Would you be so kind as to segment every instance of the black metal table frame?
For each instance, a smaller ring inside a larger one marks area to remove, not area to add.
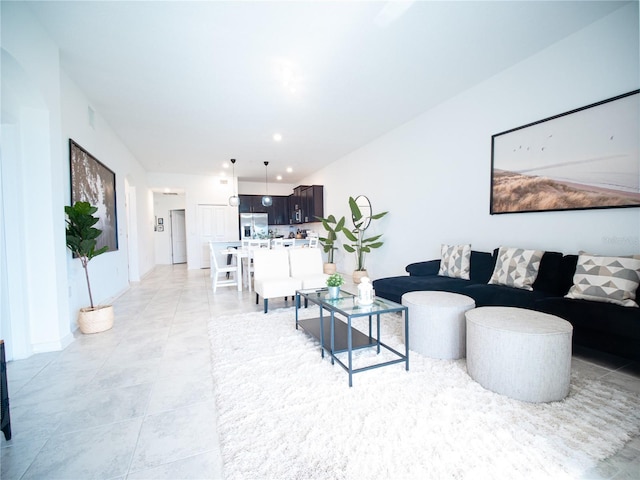
[[[310,290],[296,290],[296,330],[300,326],[309,334],[320,341],[321,355],[324,359],[325,349],[331,357],[331,363],[337,362],[349,374],[349,387],[353,386],[353,374],[398,363],[405,362],[405,369],[409,371],[409,356],[408,307],[386,300],[375,299],[371,309],[364,308],[359,312],[348,312],[339,308],[340,302],[326,299],[327,288]],[[395,313],[404,311],[405,345],[405,354],[400,353],[380,340],[380,315],[386,313]],[[399,358],[359,368],[353,369],[353,351],[376,346],[379,355],[381,346],[395,355]],[[305,309],[309,301],[319,306],[320,313],[318,318],[299,320],[299,313],[301,298],[305,299]],[[352,318],[369,316],[369,336],[352,327]],[[346,326],[347,341],[346,348],[336,348],[336,324],[339,330],[344,330],[339,324]],[[325,308],[330,314],[329,333],[329,345],[325,340],[325,333],[324,312]],[[352,299],[355,303],[355,295],[341,289],[341,299],[347,300]],[[372,336],[372,316],[376,314],[376,338]],[[347,351],[348,359],[347,365],[336,355]],[[319,322],[319,333],[309,327],[313,322]],[[346,318],[346,322],[336,318],[336,313]],[[354,342],[354,335],[358,341]]]

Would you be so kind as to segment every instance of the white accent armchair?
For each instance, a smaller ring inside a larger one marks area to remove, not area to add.
[[[303,248],[299,249],[289,249],[290,273],[292,278],[300,280],[302,284],[302,289],[306,289],[321,288],[326,286],[327,274],[323,273],[323,262],[320,249],[316,248]]]
[[[302,288],[302,280],[291,278],[290,274],[288,249],[257,249],[253,251],[254,265],[254,286],[256,294],[256,304],[259,304],[259,297],[262,297],[264,302],[264,313],[268,312],[268,300],[272,298],[283,297],[286,301],[290,295],[293,301],[296,291]]]

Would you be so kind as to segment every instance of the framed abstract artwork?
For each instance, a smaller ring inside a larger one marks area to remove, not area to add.
[[[492,135],[491,187],[490,214],[496,214],[605,208],[640,207],[640,89],[500,133]]]
[[[97,250],[105,245],[109,247],[108,251],[118,251],[115,173],[107,167],[74,141],[69,139],[71,188],[71,205],[78,201],[86,201],[99,210],[95,214],[100,220],[95,226],[103,232],[97,240]]]

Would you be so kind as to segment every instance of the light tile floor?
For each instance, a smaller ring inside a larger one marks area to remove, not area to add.
[[[220,287],[215,295],[211,291],[208,270],[188,271],[184,265],[158,267],[115,302],[116,320],[113,330],[93,335],[79,335],[64,351],[40,354],[8,364],[13,439],[7,443],[1,434],[0,478],[4,480],[25,479],[214,479],[223,477],[212,387],[210,344],[208,338],[208,320],[218,314],[261,310],[262,306],[255,304],[255,294]],[[593,352],[581,351],[574,355],[573,368],[592,371],[603,380],[640,393],[640,364],[606,356],[594,356]],[[583,479],[640,479],[640,437],[636,437],[614,456],[602,462]],[[284,301],[271,300],[270,308],[284,307]]]

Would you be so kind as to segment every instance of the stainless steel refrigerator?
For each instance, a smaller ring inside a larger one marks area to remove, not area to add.
[[[240,239],[261,239],[268,238],[268,214],[264,213],[240,213]]]

